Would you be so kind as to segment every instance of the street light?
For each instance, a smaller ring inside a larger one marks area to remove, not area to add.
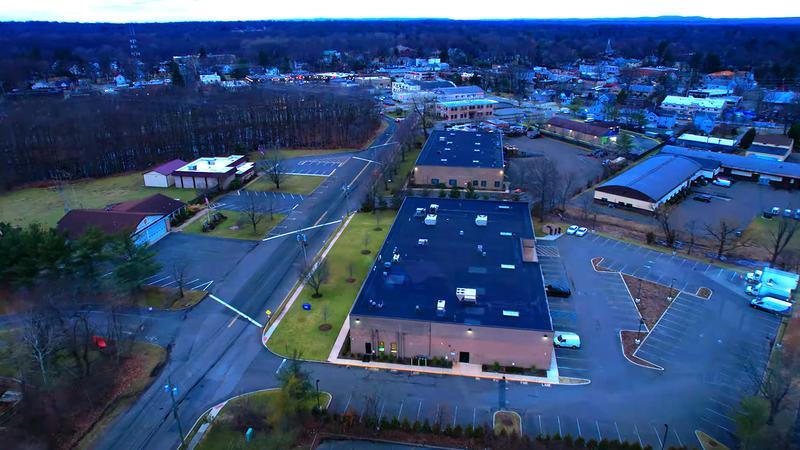
[[[674,300],[673,295],[673,286],[676,279],[674,278],[672,278],[670,283],[668,296],[667,300],[671,302]]]
[[[316,379],[316,393],[317,407],[317,411],[320,412],[321,412],[320,398],[319,393],[319,384],[320,380],[318,379]]]
[[[180,438],[181,446],[183,445],[185,440],[184,435],[181,424],[178,414],[177,409],[177,404],[175,399],[175,395],[177,394],[178,390],[177,386],[173,385],[168,377],[168,383],[163,386],[165,392],[169,394],[171,401],[173,415],[177,424],[178,430]]]
[[[641,340],[641,335],[644,322],[643,318],[640,317],[638,333],[635,342],[637,345],[640,344]]]
[[[665,429],[664,434],[661,445],[661,450],[664,450],[665,448],[668,435],[668,431],[669,427],[668,424],[664,424]]]
[[[307,235],[304,233],[298,232],[297,236],[296,234],[296,239],[298,243],[301,247],[303,251],[304,261],[304,267],[307,267],[308,263],[307,262],[307,255],[306,251],[307,241]]]

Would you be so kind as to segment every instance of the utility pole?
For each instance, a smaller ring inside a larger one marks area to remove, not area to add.
[[[177,386],[176,386],[171,383],[171,379],[168,378],[168,383],[164,385],[164,391],[170,395],[172,411],[178,428],[178,432],[180,437],[181,446],[183,446],[185,440],[184,435],[181,424],[178,414],[177,409],[177,404],[175,398],[175,394],[177,394],[178,390]]]

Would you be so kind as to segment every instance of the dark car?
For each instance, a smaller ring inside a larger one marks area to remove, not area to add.
[[[546,287],[546,294],[551,297],[561,297],[565,298],[571,296],[571,291],[568,287],[560,285],[554,284],[547,284]]]
[[[704,195],[698,195],[694,197],[693,196],[693,200],[701,202],[710,203],[712,198],[711,196],[703,194]]]

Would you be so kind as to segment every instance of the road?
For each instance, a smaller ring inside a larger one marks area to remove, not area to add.
[[[159,377],[128,411],[115,420],[97,443],[96,448],[119,449],[172,448],[179,442],[176,424],[169,415],[170,399],[161,388],[169,380],[179,388],[178,399],[181,419],[185,429],[206,409],[216,401],[249,389],[250,383],[243,383],[248,368],[257,360],[261,370],[266,365],[268,375],[257,375],[262,386],[275,385],[274,373],[281,360],[260,346],[260,329],[232,315],[230,311],[214,301],[206,300],[185,314],[164,319],[177,331],[159,337],[157,342],[170,349],[169,360]],[[213,293],[257,320],[263,321],[266,309],[276,309],[295,283],[303,260],[302,251],[292,235],[262,242],[236,261],[227,261],[223,258],[207,262],[222,267],[233,264],[234,269],[226,272],[226,277],[215,284]],[[375,164],[368,161],[382,158],[392,148],[396,125],[390,121],[387,127],[367,149],[357,153],[358,158],[349,158],[312,193],[288,213],[286,220],[298,229],[305,228],[341,219],[348,212],[357,208],[368,192],[368,179],[374,175]],[[307,231],[310,254],[316,254],[336,227],[324,226]],[[150,313],[153,318],[162,317],[161,313]],[[347,196],[342,185],[349,186]]]
[[[370,404],[380,416],[478,425],[490,422],[493,411],[511,408],[522,415],[524,431],[531,434],[570,434],[588,439],[619,439],[660,448],[665,435],[664,424],[669,424],[666,446],[699,447],[693,433],[698,427],[732,444],[734,439],[719,426],[731,426],[713,414],[729,414],[709,402],[720,401],[721,380],[712,377],[714,366],[697,371],[686,365],[669,366],[662,372],[643,369],[626,362],[619,351],[618,329],[637,322],[628,317],[633,309],[623,301],[624,288],[611,275],[593,272],[587,260],[598,255],[626,264],[622,271],[648,270],[637,275],[652,279],[686,265],[680,259],[654,263],[639,248],[615,241],[560,239],[550,254],[561,255],[567,276],[572,277],[574,294],[571,300],[581,310],[563,315],[564,327],[574,321],[579,328],[595,330],[585,349],[595,355],[587,365],[579,366],[581,355],[558,351],[559,365],[573,361],[574,370],[586,370],[593,383],[585,386],[553,386],[499,382],[469,378],[411,374],[348,368],[321,363],[306,363],[306,367],[320,383],[320,388],[333,394],[331,409],[337,413],[350,408],[362,414]],[[277,385],[275,376],[285,359],[266,350],[260,343],[261,330],[208,299],[185,315],[152,313],[151,327],[164,326],[165,333],[148,332],[171,350],[169,361],[157,380],[124,415],[114,422],[98,443],[98,449],[175,449],[179,443],[178,428],[170,413],[169,399],[160,387],[169,379],[178,386],[179,416],[185,431],[210,407],[234,395]],[[266,308],[275,309],[295,283],[302,253],[292,236],[264,241],[238,261],[213,292],[260,321]],[[300,228],[339,219],[366,194],[366,178],[372,169],[366,160],[378,158],[395,131],[392,126],[374,143],[376,147],[348,160],[325,182],[331,185],[310,195],[291,213]],[[712,287],[716,298],[727,298],[739,289],[722,270],[707,269],[681,281],[688,291],[691,283]],[[310,255],[316,253],[335,227],[331,226],[309,230]],[[725,300],[714,304],[727,314],[751,314]],[[619,323],[604,323],[596,319],[610,308]],[[349,207],[340,185],[353,182]],[[688,332],[681,342],[686,345],[693,339]]]

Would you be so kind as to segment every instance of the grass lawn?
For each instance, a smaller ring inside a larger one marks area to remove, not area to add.
[[[144,187],[142,173],[136,173],[77,182],[66,186],[63,193],[71,208],[101,208],[113,203],[142,198],[157,193],[161,193],[171,198],[176,198],[185,202],[196,197],[197,193],[194,189],[164,188]],[[47,226],[54,226],[64,213],[64,204],[61,197],[55,188],[25,188],[0,195],[0,221],[23,226],[37,222]]]
[[[253,415],[260,417],[269,417],[272,406],[277,396],[277,390],[269,390],[246,395],[230,401],[223,407],[214,423],[208,430],[197,447],[198,450],[225,450],[247,445],[256,448],[275,448],[276,442],[270,442],[274,439],[281,439],[270,435],[268,431],[255,430],[253,438],[248,445],[245,439],[246,429],[237,429],[234,423],[238,421],[235,415],[243,407],[247,407],[253,411]],[[330,393],[320,392],[320,403],[323,407],[330,402]],[[305,406],[309,412],[316,405],[316,396],[312,395]],[[286,442],[290,446],[293,442]]]
[[[407,116],[407,111],[401,108],[391,107],[389,107],[384,110],[384,115],[391,118],[403,118]],[[399,113],[397,112],[398,110],[399,108]]]
[[[381,230],[375,232],[376,222],[373,213],[357,213],[327,256],[330,274],[327,283],[323,284],[320,291],[323,296],[318,299],[312,299],[313,290],[306,286],[284,317],[268,342],[269,349],[284,355],[292,355],[296,349],[304,359],[319,360],[326,360],[359,290],[372,265],[377,253],[384,241],[396,213],[395,211],[379,211]],[[369,238],[367,248],[371,251],[366,255],[362,254],[365,233]],[[312,310],[306,311],[302,309],[302,303],[312,303]],[[348,269],[352,264],[354,281],[348,282],[350,275]],[[322,324],[329,324],[331,329],[324,331],[319,330]]]
[[[253,240],[261,240],[271,230],[287,216],[284,214],[273,214],[273,219],[269,220],[269,215],[265,213],[264,217],[257,225],[255,234],[248,218],[244,217],[238,229],[231,229],[243,215],[240,212],[227,210],[219,210],[227,218],[217,226],[214,230],[204,233],[202,229],[204,218],[198,219],[186,226],[183,231],[189,233],[200,234],[205,236],[229,238]]]
[[[769,233],[776,233],[781,219],[777,218],[770,219],[766,219],[762,217],[756,217],[749,225],[744,232],[744,236],[752,241],[756,247],[766,246],[770,246],[773,239]],[[800,251],[800,233],[796,233],[783,252]],[[768,259],[769,255],[767,251],[762,248],[760,248],[764,253],[764,257]]]
[[[246,189],[252,191],[261,191],[290,193],[307,195],[314,191],[327,177],[322,176],[298,175],[285,175],[282,181],[280,190],[276,189],[274,184],[267,175],[260,177],[253,182],[247,185]]]
[[[388,184],[389,188],[385,193],[388,193],[402,189],[403,186],[408,178],[421,151],[421,149],[414,149],[406,154],[405,161],[400,161],[397,166],[397,173],[392,177],[392,181]]]
[[[134,302],[137,306],[144,307],[151,307],[159,309],[175,310],[189,307],[200,302],[207,294],[207,292],[184,289],[184,298],[177,297],[179,293],[177,288],[168,288],[153,286],[143,286],[139,293],[135,297]]]
[[[728,447],[718,441],[709,435],[701,431],[698,430],[695,432],[703,450],[728,450]]]

